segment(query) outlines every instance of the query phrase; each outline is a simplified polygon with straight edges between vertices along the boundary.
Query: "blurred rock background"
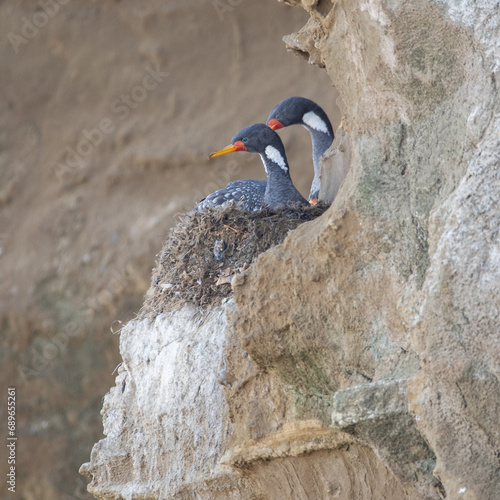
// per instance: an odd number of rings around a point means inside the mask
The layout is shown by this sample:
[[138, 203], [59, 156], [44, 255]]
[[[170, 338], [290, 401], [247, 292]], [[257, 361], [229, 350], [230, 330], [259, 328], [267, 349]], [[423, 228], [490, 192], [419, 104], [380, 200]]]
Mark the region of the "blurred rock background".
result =
[[[78, 473], [79, 466], [88, 459], [92, 445], [102, 437], [101, 400], [114, 381], [113, 371], [120, 360], [115, 332], [140, 309], [157, 253], [177, 215], [193, 206], [203, 196], [237, 178], [266, 178], [258, 156], [233, 155], [208, 162], [208, 153], [228, 144], [233, 134], [248, 124], [265, 121], [272, 107], [289, 95], [303, 95], [319, 102], [329, 114], [335, 128], [339, 121], [335, 92], [326, 73], [287, 53], [281, 37], [299, 29], [309, 18], [304, 11], [266, 0], [242, 1], [219, 0], [85, 1], [42, 0], [38, 2], [6, 0], [0, 3], [1, 48], [0, 97], [0, 222], [1, 428], [5, 430], [7, 387], [17, 388], [17, 422], [16, 489], [17, 499], [89, 499], [85, 481]], [[306, 197], [312, 177], [309, 136], [302, 128], [290, 128], [282, 133], [296, 185]], [[6, 474], [7, 462], [1, 459], [0, 471]]]

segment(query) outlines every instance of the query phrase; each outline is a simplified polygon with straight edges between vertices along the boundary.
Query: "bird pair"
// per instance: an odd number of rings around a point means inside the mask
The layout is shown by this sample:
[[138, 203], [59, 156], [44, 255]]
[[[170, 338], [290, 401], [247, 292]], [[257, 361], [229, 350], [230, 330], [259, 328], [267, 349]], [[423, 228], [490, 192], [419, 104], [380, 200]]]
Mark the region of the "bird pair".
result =
[[334, 136], [331, 124], [326, 114], [320, 106], [308, 99], [300, 97], [289, 97], [281, 102], [271, 111], [266, 124], [254, 124], [241, 130], [233, 137], [230, 146], [210, 154], [210, 158], [238, 151], [256, 152], [260, 154], [267, 176], [267, 181], [259, 180], [240, 180], [229, 183], [226, 187], [210, 194], [198, 203], [194, 210], [202, 210], [207, 207], [240, 202], [246, 210], [258, 210], [264, 207], [275, 209], [294, 203], [308, 204], [292, 183], [284, 147], [280, 138], [274, 130], [296, 124], [302, 124], [311, 134], [314, 171], [314, 176], [309, 197], [309, 203], [313, 204], [317, 203], [320, 189], [320, 158], [333, 142]]

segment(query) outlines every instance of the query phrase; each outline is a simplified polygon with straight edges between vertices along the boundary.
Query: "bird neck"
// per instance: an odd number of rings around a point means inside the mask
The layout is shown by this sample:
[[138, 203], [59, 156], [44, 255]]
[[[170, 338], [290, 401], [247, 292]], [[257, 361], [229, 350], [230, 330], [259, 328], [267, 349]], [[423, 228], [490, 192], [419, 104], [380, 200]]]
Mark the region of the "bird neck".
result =
[[331, 145], [333, 141], [333, 132], [329, 133], [326, 133], [322, 131], [319, 131], [306, 127], [310, 133], [312, 142], [313, 162], [316, 169], [317, 165], [319, 168], [319, 160], [321, 157]]
[[292, 182], [288, 165], [288, 161], [286, 157], [284, 148], [277, 148], [273, 146], [267, 146], [264, 152], [260, 156], [266, 170], [268, 184], [270, 182], [276, 182], [282, 184], [287, 184]]
[[291, 178], [289, 172], [282, 169], [278, 167], [277, 169], [275, 165], [270, 165], [266, 165], [268, 183], [278, 183], [283, 185], [292, 184]]
[[268, 145], [260, 155], [266, 171], [267, 175], [280, 176], [289, 177], [289, 167], [283, 145]]
[[265, 151], [260, 155], [267, 173], [267, 181], [266, 190], [264, 198], [266, 205], [275, 208], [275, 203], [279, 203], [279, 200], [302, 198], [300, 194], [295, 187], [290, 176], [288, 163], [284, 151], [273, 147], [269, 150], [269, 145]]
[[321, 108], [304, 113], [302, 120], [303, 126], [307, 129], [310, 134], [312, 143], [312, 150], [314, 170], [314, 178], [311, 186], [310, 199], [318, 197], [320, 188], [320, 159], [333, 142], [334, 136], [333, 130], [330, 122], [328, 118]]

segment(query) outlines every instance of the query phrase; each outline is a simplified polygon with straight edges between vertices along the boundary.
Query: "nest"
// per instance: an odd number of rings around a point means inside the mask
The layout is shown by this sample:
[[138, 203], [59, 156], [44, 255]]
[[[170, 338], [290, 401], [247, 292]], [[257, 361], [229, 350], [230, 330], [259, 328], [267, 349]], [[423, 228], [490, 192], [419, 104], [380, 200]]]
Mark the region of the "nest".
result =
[[278, 244], [282, 243], [288, 233], [302, 223], [312, 220], [324, 213], [328, 206], [319, 204], [314, 206], [293, 206], [274, 211], [267, 209], [249, 212], [236, 205], [225, 207], [207, 208], [202, 211], [189, 213], [171, 229], [152, 277], [152, 282], [139, 316], [153, 318], [165, 311], [175, 309], [186, 303], [190, 303], [200, 306], [219, 305], [222, 299], [231, 295], [231, 277], [246, 270], [259, 254]]

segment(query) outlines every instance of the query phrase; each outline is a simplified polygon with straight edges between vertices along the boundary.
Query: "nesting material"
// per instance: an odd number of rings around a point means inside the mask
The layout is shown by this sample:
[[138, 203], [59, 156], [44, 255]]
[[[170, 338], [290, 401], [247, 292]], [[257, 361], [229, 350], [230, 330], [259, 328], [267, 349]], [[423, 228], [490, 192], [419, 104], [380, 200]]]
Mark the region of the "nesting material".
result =
[[237, 204], [226, 207], [207, 208], [202, 211], [190, 212], [171, 229], [161, 253], [152, 277], [152, 282], [148, 292], [140, 315], [153, 318], [165, 311], [174, 309], [188, 302], [200, 306], [216, 305], [231, 294], [231, 280], [233, 276], [245, 270], [259, 254], [278, 244], [282, 243], [288, 233], [302, 223], [312, 220], [324, 213], [328, 206], [324, 205], [290, 207], [274, 211], [266, 209], [251, 212], [243, 210]]

